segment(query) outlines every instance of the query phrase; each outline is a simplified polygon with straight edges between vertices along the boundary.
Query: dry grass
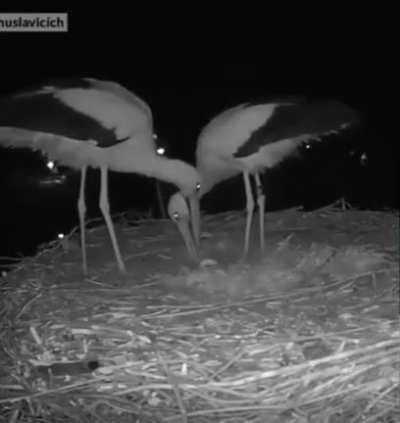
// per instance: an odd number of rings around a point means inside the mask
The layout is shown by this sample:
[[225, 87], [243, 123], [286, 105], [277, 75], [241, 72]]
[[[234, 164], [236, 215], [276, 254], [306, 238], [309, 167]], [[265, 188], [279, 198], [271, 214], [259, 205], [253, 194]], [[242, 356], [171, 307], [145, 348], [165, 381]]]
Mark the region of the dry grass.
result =
[[[153, 220], [134, 228], [125, 220], [119, 228], [128, 238], [134, 233], [135, 243], [128, 255], [134, 260], [133, 272], [126, 279], [116, 276], [115, 265], [103, 264], [87, 279], [79, 275], [79, 251], [72, 233], [68, 240], [47, 245], [34, 257], [23, 260], [1, 282], [0, 371], [0, 421], [9, 422], [162, 422], [344, 422], [393, 423], [400, 420], [399, 389], [400, 353], [400, 331], [398, 319], [398, 234], [390, 235], [396, 228], [398, 216], [392, 213], [342, 212], [329, 208], [312, 213], [293, 211], [269, 214], [267, 221], [269, 248], [265, 257], [252, 257], [247, 265], [217, 262], [213, 265], [196, 269], [181, 265], [180, 250], [169, 249], [171, 236], [166, 228], [166, 241]], [[226, 252], [225, 234], [234, 237], [233, 228], [241, 234], [242, 216], [230, 213], [205, 218], [206, 238], [204, 242], [205, 256], [222, 257]], [[90, 229], [91, 244], [106, 242], [99, 235], [103, 228]], [[159, 272], [150, 266], [158, 260], [164, 260], [168, 267]]]

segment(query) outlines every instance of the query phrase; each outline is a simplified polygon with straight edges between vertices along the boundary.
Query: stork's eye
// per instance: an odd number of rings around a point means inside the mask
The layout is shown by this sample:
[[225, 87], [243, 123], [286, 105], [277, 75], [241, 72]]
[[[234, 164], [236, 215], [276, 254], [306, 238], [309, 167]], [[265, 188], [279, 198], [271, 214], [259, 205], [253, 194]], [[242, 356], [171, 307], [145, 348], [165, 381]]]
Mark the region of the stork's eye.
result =
[[201, 184], [198, 182], [196, 185], [196, 192], [199, 192], [201, 187]]
[[178, 212], [174, 212], [173, 214], [172, 212], [172, 220], [177, 221], [180, 219], [180, 216]]

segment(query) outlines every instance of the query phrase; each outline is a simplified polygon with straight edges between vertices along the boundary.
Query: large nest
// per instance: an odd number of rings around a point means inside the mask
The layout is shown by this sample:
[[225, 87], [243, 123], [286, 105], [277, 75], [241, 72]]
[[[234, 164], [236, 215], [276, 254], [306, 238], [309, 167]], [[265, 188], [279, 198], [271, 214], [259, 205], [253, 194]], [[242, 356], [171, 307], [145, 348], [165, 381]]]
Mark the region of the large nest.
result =
[[400, 421], [399, 389], [400, 343], [398, 319], [398, 216], [390, 212], [339, 211], [333, 207], [311, 213], [293, 210], [268, 214], [266, 221], [267, 250], [261, 256], [256, 243], [252, 247], [253, 254], [245, 264], [237, 264], [243, 233], [243, 216], [237, 212], [205, 217], [203, 246], [204, 265], [198, 268], [191, 267], [172, 223], [160, 221], [144, 221], [134, 227], [127, 218], [120, 220], [119, 233], [129, 270], [124, 278], [117, 273], [103, 226], [89, 230], [91, 277], [83, 278], [81, 274], [80, 252], [73, 234], [63, 240], [44, 246], [35, 257], [22, 260], [2, 281], [1, 326], [0, 420], [10, 422], [162, 422], [371, 422], [392, 423]]

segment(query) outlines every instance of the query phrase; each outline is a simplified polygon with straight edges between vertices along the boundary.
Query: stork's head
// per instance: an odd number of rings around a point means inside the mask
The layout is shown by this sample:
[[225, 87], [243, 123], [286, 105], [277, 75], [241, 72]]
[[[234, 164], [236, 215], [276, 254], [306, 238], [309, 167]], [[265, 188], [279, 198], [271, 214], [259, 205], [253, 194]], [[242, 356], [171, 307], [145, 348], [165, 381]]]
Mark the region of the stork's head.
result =
[[176, 224], [184, 240], [187, 249], [191, 258], [198, 263], [199, 257], [197, 248], [199, 244], [200, 232], [200, 213], [199, 198], [197, 193], [201, 186], [198, 183], [197, 189], [188, 195], [186, 195], [182, 192], [178, 192], [171, 196], [168, 205], [168, 213], [170, 217]]
[[171, 197], [170, 204], [175, 211], [178, 211], [178, 215], [175, 214], [175, 219], [170, 215], [176, 222], [176, 217], [183, 218], [182, 199], [183, 199], [186, 205], [186, 215], [189, 209], [189, 219], [194, 239], [197, 246], [199, 245], [200, 235], [200, 195], [202, 182], [202, 178], [197, 169], [190, 165], [184, 163], [184, 168], [179, 185], [181, 200], [177, 200], [175, 196]]
[[200, 188], [200, 176], [196, 168], [181, 160], [173, 159], [167, 159], [156, 155], [157, 159], [152, 168], [152, 176], [160, 177], [163, 180], [169, 182], [178, 187], [179, 192], [170, 198], [168, 206], [168, 213], [170, 217], [176, 224], [184, 239], [187, 248], [191, 257], [198, 262], [198, 257], [196, 245], [199, 238], [200, 228], [199, 192]]

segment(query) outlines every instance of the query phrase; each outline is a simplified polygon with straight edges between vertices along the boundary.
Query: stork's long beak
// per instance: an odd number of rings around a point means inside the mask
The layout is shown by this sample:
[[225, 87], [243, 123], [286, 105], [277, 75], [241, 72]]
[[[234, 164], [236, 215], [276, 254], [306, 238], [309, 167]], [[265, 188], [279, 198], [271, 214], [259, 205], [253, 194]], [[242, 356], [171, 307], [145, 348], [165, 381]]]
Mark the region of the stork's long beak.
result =
[[195, 262], [199, 262], [200, 261], [199, 256], [196, 245], [193, 239], [190, 229], [190, 227], [188, 219], [183, 218], [176, 222], [178, 223], [177, 224], [178, 230], [179, 230], [182, 236], [187, 249], [190, 256]]
[[200, 233], [201, 229], [200, 224], [201, 224], [200, 207], [200, 203], [199, 198], [197, 193], [195, 193], [191, 195], [190, 194], [189, 199], [190, 217], [192, 230], [196, 246], [199, 247], [200, 243]]

